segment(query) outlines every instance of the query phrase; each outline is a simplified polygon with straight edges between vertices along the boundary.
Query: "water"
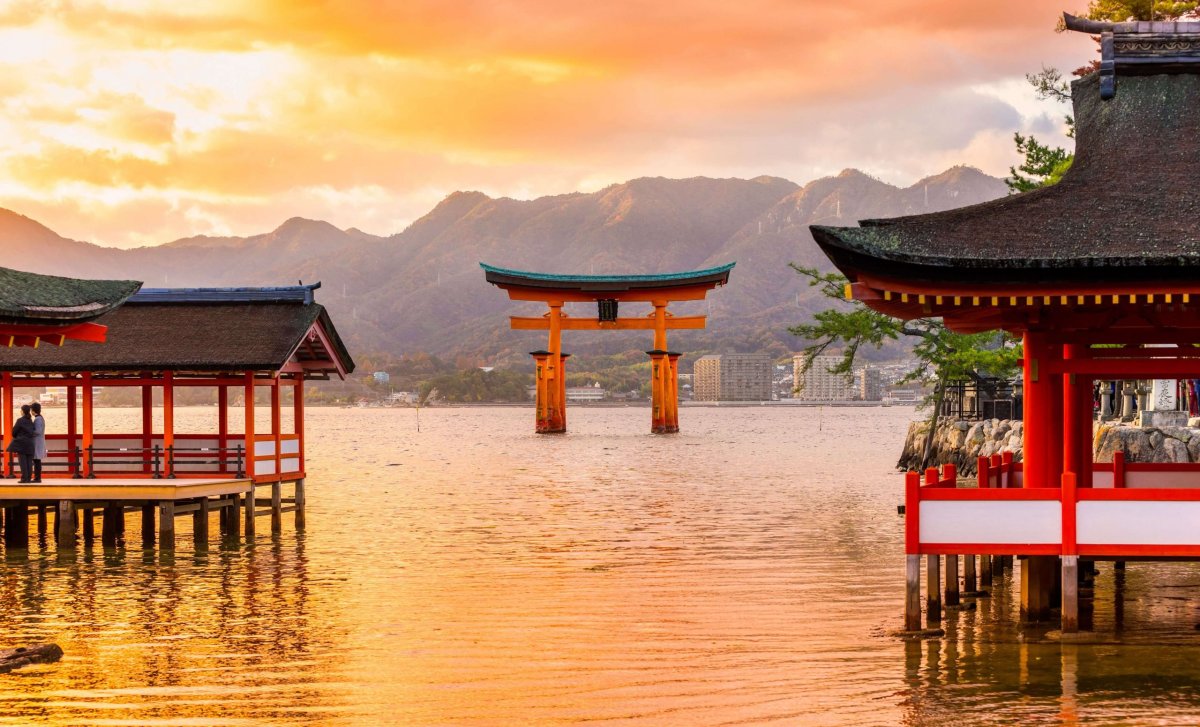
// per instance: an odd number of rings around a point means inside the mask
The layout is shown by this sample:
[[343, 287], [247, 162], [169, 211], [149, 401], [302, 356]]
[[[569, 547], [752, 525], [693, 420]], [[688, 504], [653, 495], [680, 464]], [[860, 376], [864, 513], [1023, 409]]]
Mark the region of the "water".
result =
[[[188, 519], [182, 519], [175, 554], [140, 550], [136, 517], [129, 517], [128, 547], [107, 552], [98, 546], [59, 556], [51, 542], [7, 557], [0, 572], [0, 647], [55, 640], [67, 651], [64, 661], [0, 676], [0, 724], [203, 725], [283, 724], [528, 725], [944, 724], [1073, 722], [1186, 724], [1200, 716], [1199, 570], [1190, 564], [1131, 564], [1121, 578], [1103, 563], [1096, 587], [1095, 624], [1101, 643], [1059, 646], [1041, 629], [1018, 629], [1013, 584], [1001, 581], [977, 611], [950, 614], [945, 639], [909, 644], [885, 635], [900, 624], [903, 583], [901, 480], [892, 470], [911, 409], [684, 409], [681, 436], [650, 437], [647, 409], [572, 409], [569, 435], [535, 437], [528, 409], [424, 409], [417, 432], [415, 410], [309, 409], [308, 533], [271, 536], [264, 518], [252, 548], [213, 543], [206, 553], [193, 550]], [[183, 409], [177, 430], [212, 417], [212, 409]], [[109, 429], [136, 410], [113, 410], [97, 419]]]

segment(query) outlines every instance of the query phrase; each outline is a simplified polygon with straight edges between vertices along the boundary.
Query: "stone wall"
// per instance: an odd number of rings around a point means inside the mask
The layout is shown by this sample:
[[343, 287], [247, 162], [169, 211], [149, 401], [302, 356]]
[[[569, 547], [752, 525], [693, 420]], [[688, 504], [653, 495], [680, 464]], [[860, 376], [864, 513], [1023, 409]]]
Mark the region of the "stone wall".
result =
[[[955, 465], [960, 475], [975, 475], [978, 457], [1007, 452], [1013, 453], [1014, 460], [1021, 461], [1023, 424], [1020, 420], [1002, 420], [994, 419], [971, 422], [942, 418], [938, 422], [934, 437], [929, 466], [951, 463]], [[898, 466], [906, 470], [919, 468], [929, 422], [924, 420], [911, 422]]]
[[[1096, 425], [1093, 442], [1094, 462], [1110, 462], [1115, 451], [1123, 451], [1128, 462], [1155, 463], [1200, 463], [1200, 420], [1192, 419], [1187, 427], [1140, 427], [1130, 424], [1108, 423]], [[937, 423], [929, 467], [953, 462], [961, 476], [975, 475], [977, 458], [1010, 451], [1017, 462], [1022, 459], [1022, 422], [1018, 420], [986, 420], [974, 422], [943, 418]], [[919, 468], [928, 421], [914, 421], [910, 425], [898, 467], [906, 470]]]

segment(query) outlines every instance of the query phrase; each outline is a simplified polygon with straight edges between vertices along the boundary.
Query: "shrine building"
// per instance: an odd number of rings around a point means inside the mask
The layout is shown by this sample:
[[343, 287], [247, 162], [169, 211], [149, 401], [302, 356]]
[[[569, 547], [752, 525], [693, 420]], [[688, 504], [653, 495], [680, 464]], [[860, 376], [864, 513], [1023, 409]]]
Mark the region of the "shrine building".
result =
[[[10, 348], [0, 358], [0, 422], [5, 450], [11, 439], [17, 390], [65, 387], [67, 408], [45, 411], [63, 424], [61, 433], [48, 434], [43, 483], [16, 484], [14, 459], [5, 454], [0, 470], [0, 497], [7, 547], [24, 547], [31, 506], [38, 514], [38, 529], [45, 531], [47, 507], [57, 515], [56, 528], [59, 547], [74, 547], [80, 515], [85, 539], [92, 538], [92, 516], [103, 515], [103, 542], [112, 545], [123, 536], [126, 511], [141, 511], [144, 543], [153, 545], [157, 517], [160, 548], [174, 547], [174, 517], [191, 512], [198, 543], [207, 537], [209, 511], [218, 510], [222, 532], [236, 535], [244, 512], [246, 537], [254, 535], [256, 515], [270, 513], [274, 532], [280, 530], [282, 513], [294, 511], [298, 528], [304, 525], [305, 490], [304, 382], [351, 374], [355, 367], [326, 310], [314, 300], [319, 284], [262, 288], [141, 289], [137, 282], [77, 280], [0, 270], [0, 337], [8, 336]], [[192, 386], [214, 390], [216, 404], [209, 425], [185, 427], [176, 422], [176, 393]], [[138, 404], [117, 426], [96, 427], [96, 390], [130, 390]], [[256, 397], [266, 402], [267, 416], [255, 412]], [[161, 401], [161, 420], [155, 415], [155, 399]]]
[[908, 475], [905, 513], [908, 562], [907, 630], [921, 628], [920, 556], [927, 556], [927, 620], [940, 620], [940, 558], [945, 555], [947, 604], [958, 595], [958, 558], [965, 557], [973, 580], [975, 557], [1022, 557], [1021, 606], [1026, 618], [1043, 621], [1060, 604], [1064, 633], [1079, 629], [1079, 560], [1200, 559], [1200, 464], [1142, 464], [1092, 461], [1092, 382], [1099, 379], [1174, 379], [1200, 376], [1200, 22], [1097, 23], [1066, 16], [1066, 28], [1099, 36], [1102, 55], [1099, 70], [1072, 83], [1077, 146], [1073, 166], [1056, 185], [951, 211], [890, 219], [863, 220], [857, 228], [812, 226], [820, 247], [849, 280], [847, 295], [880, 312], [902, 319], [937, 317], [958, 333], [1004, 330], [1023, 339], [1023, 463], [981, 461], [979, 488], [957, 488], [954, 467]]

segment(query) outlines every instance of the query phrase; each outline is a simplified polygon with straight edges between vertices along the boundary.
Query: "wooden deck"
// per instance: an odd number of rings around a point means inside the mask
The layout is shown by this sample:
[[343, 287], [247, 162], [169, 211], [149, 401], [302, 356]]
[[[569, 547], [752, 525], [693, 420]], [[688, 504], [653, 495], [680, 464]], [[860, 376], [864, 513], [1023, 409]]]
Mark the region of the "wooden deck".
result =
[[[304, 477], [257, 484], [249, 477], [227, 477], [164, 479], [104, 477], [95, 479], [49, 479], [37, 484], [18, 484], [12, 480], [0, 480], [0, 520], [6, 548], [28, 548], [31, 517], [35, 518], [38, 536], [45, 536], [49, 530], [48, 515], [55, 516], [53, 531], [60, 551], [75, 548], [80, 535], [85, 544], [90, 544], [96, 536], [95, 519], [102, 518], [101, 543], [106, 547], [124, 544], [126, 514], [140, 514], [142, 547], [174, 548], [176, 518], [187, 515], [193, 517], [193, 534], [197, 547], [205, 545], [208, 539], [210, 514], [216, 514], [222, 537], [236, 537], [243, 526], [247, 542], [255, 537], [255, 518], [260, 515], [270, 515], [273, 535], [282, 532], [284, 513], [294, 513], [296, 530], [303, 530], [305, 523]], [[291, 497], [283, 497], [284, 484], [292, 485]], [[257, 497], [259, 488], [269, 490], [270, 497]]]
[[104, 478], [100, 479], [48, 479], [38, 484], [17, 484], [12, 480], [0, 480], [0, 507], [17, 503], [61, 501], [175, 501], [196, 498], [243, 494], [251, 491], [251, 480], [247, 478], [173, 479], [123, 478]]

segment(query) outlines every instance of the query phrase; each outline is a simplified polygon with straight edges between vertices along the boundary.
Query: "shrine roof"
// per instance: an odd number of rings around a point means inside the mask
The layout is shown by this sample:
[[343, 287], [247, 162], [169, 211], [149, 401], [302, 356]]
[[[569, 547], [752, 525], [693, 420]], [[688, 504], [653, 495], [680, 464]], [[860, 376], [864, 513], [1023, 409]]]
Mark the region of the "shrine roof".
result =
[[1103, 29], [1068, 18], [1068, 28], [1104, 34], [1109, 66], [1072, 83], [1077, 147], [1073, 165], [1057, 185], [951, 211], [895, 218], [862, 220], [859, 227], [811, 227], [818, 245], [852, 281], [865, 274], [915, 282], [985, 284], [1121, 283], [1194, 281], [1200, 271], [1200, 113], [1200, 23], [1105, 24]]
[[108, 340], [103, 346], [67, 341], [60, 347], [12, 349], [0, 361], [0, 371], [37, 373], [90, 371], [97, 372], [169, 371], [221, 372], [278, 371], [290, 363], [302, 364], [307, 374], [321, 377], [352, 372], [355, 365], [324, 307], [312, 300], [313, 285], [284, 289], [254, 289], [150, 290], [129, 299], [127, 303], [95, 321], [108, 327]]
[[693, 271], [656, 274], [602, 275], [581, 275], [532, 272], [501, 268], [481, 263], [487, 282], [503, 287], [510, 286], [530, 288], [544, 288], [594, 293], [694, 286], [701, 285], [723, 285], [727, 283], [729, 275], [736, 263], [730, 263], [716, 267]]
[[141, 282], [124, 280], [88, 280], [37, 274], [0, 267], [0, 323], [24, 325], [49, 326], [88, 322], [118, 307], [140, 288]]

